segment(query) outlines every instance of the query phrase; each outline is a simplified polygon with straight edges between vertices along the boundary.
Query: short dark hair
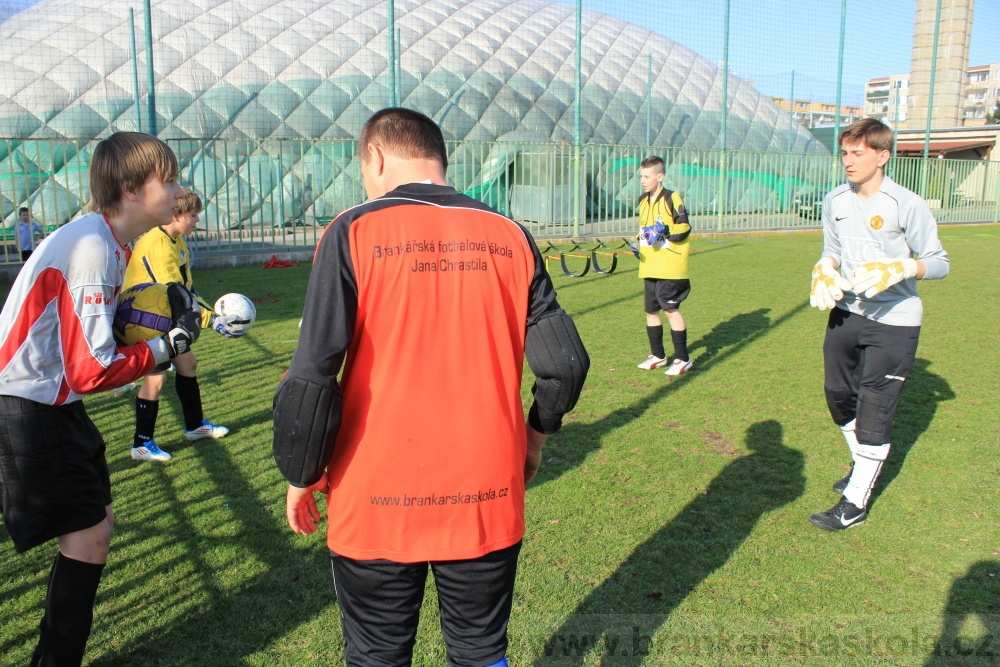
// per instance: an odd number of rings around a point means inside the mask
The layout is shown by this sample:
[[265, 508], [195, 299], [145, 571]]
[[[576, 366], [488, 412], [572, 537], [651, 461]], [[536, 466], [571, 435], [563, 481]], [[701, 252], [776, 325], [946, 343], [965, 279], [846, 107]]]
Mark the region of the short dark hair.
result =
[[27, 207], [21, 207], [19, 210], [19, 214], [22, 213], [26, 212], [30, 212], [29, 208]]
[[197, 214], [202, 212], [203, 208], [202, 202], [199, 196], [188, 189], [183, 196], [178, 201], [177, 214], [180, 215], [191, 213]]
[[179, 169], [175, 154], [163, 141], [146, 134], [134, 132], [117, 132], [100, 142], [95, 149], [89, 165], [89, 182], [91, 194], [90, 209], [112, 215], [120, 211], [122, 192], [136, 192], [151, 175], [155, 174], [162, 182], [176, 180]]
[[665, 173], [665, 162], [663, 158], [653, 155], [642, 160], [640, 164], [640, 168], [656, 168], [661, 173]]
[[438, 159], [446, 170], [448, 163], [447, 151], [440, 127], [431, 119], [418, 111], [397, 107], [390, 107], [375, 113], [365, 124], [360, 134], [358, 151], [361, 159], [367, 161], [370, 157], [367, 146], [371, 143], [379, 146], [388, 153], [405, 159], [420, 158]]
[[892, 151], [894, 139], [892, 130], [879, 120], [872, 118], [865, 118], [854, 122], [839, 135], [838, 146], [842, 147], [845, 142], [849, 144], [861, 143], [877, 151]]

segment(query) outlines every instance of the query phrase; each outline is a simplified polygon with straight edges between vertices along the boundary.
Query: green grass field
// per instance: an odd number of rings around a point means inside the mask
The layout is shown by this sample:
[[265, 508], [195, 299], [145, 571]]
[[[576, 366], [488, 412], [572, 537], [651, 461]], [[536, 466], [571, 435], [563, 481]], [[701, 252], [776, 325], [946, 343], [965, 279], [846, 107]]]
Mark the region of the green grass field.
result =
[[[1000, 361], [1000, 226], [942, 228], [941, 238], [953, 261], [949, 279], [920, 285], [926, 315], [915, 370], [906, 382], [888, 463], [865, 526], [832, 535], [810, 525], [806, 517], [837, 502], [829, 485], [844, 474], [850, 459], [841, 435], [829, 419], [823, 393], [821, 346], [826, 316], [808, 307], [809, 272], [822, 247], [818, 235], [694, 241], [691, 297], [684, 307], [695, 370], [676, 379], [634, 368], [647, 353], [638, 265], [629, 255], [612, 276], [554, 277], [561, 304], [574, 318], [592, 358], [590, 376], [577, 408], [545, 448], [543, 468], [527, 494], [527, 525], [510, 630], [511, 665], [1000, 665], [1000, 383], [996, 369]], [[259, 298], [257, 327], [241, 341], [207, 334], [195, 346], [207, 417], [233, 429], [225, 440], [186, 443], [171, 379], [161, 404], [157, 441], [176, 458], [168, 464], [138, 463], [128, 457], [135, 394], [87, 398], [87, 408], [107, 440], [117, 520], [111, 556], [100, 591], [87, 662], [102, 665], [342, 665], [341, 634], [323, 533], [294, 536], [284, 523], [284, 483], [270, 456], [272, 393], [293, 352], [309, 266], [274, 270], [251, 268], [196, 271], [196, 284], [209, 299], [234, 290]], [[26, 665], [35, 640], [54, 543], [18, 555], [0, 527], [0, 665]], [[444, 652], [431, 582], [414, 656], [416, 665], [444, 665]]]

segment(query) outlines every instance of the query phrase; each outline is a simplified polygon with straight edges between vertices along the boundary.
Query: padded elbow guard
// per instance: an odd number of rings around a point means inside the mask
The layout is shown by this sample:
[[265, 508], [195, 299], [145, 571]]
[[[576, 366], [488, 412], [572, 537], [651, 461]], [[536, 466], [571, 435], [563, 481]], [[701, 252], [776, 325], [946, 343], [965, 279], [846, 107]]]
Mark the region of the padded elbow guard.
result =
[[689, 236], [691, 232], [690, 228], [686, 231], [669, 235], [667, 237], [668, 241], [672, 243], [680, 243], [686, 240]]
[[339, 392], [331, 388], [295, 378], [282, 381], [275, 395], [273, 412], [274, 426], [273, 453], [277, 464], [284, 477], [293, 485], [303, 487], [311, 485], [320, 479], [332, 454], [334, 444], [341, 420], [341, 408], [342, 400]]
[[561, 426], [562, 417], [574, 407], [578, 399], [588, 372], [590, 360], [572, 320], [563, 310], [559, 309], [546, 314], [526, 331], [525, 352], [531, 369], [537, 378], [532, 391], [535, 398], [528, 417], [531, 427], [543, 434], [555, 433]]

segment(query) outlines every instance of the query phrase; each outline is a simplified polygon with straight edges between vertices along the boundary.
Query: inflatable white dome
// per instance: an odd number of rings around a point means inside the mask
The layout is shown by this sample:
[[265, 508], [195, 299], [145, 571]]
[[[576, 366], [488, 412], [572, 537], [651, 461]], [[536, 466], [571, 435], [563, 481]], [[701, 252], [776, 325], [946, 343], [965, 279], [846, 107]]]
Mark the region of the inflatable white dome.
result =
[[[389, 68], [386, 0], [151, 0], [156, 135], [170, 142], [181, 160], [182, 178], [207, 200], [204, 222], [211, 229], [323, 220], [364, 199], [352, 142], [371, 113], [390, 105], [394, 80], [400, 105], [418, 109], [438, 121], [454, 148], [450, 176], [459, 188], [508, 213], [505, 181], [518, 151], [534, 151], [527, 144], [549, 143], [557, 150], [574, 140], [574, 6], [548, 0], [396, 0], [397, 67]], [[0, 218], [13, 225], [17, 206], [26, 205], [47, 224], [61, 224], [76, 215], [89, 199], [86, 171], [94, 140], [122, 130], [150, 131], [143, 3], [118, 0], [41, 0], [5, 17], [0, 24]], [[596, 152], [587, 158], [588, 215], [618, 215], [638, 193], [629, 176], [646, 146], [695, 150], [720, 148], [722, 72], [707, 60], [663, 36], [609, 15], [583, 12], [581, 140]], [[774, 152], [828, 152], [807, 131], [747, 82], [729, 77], [728, 149]], [[692, 210], [712, 206], [717, 178], [695, 164], [673, 165], [667, 176], [690, 180]], [[139, 106], [137, 115], [128, 18], [128, 7], [135, 9]], [[775, 194], [755, 193], [751, 209]]]
[[[153, 0], [152, 9], [157, 134], [162, 138], [353, 138], [371, 113], [390, 104], [386, 2], [381, 0]], [[513, 131], [527, 130], [557, 141], [573, 138], [574, 42], [575, 19], [573, 5], [545, 0], [398, 0], [395, 4], [399, 43], [399, 103], [428, 114], [442, 125], [447, 139], [491, 140]], [[90, 138], [136, 128], [127, 11], [130, 3], [119, 0], [43, 0], [7, 18], [0, 27], [0, 137], [37, 138], [49, 137]], [[712, 63], [665, 37], [612, 16], [587, 11], [583, 18], [583, 72], [582, 141], [589, 143], [645, 145], [649, 53], [653, 56], [651, 144], [658, 146], [720, 147], [721, 72]], [[795, 151], [825, 151], [802, 126], [789, 126], [789, 116], [747, 82], [730, 77], [729, 149], [788, 150], [790, 129]], [[146, 123], [146, 56], [141, 3], [135, 2], [142, 119]]]

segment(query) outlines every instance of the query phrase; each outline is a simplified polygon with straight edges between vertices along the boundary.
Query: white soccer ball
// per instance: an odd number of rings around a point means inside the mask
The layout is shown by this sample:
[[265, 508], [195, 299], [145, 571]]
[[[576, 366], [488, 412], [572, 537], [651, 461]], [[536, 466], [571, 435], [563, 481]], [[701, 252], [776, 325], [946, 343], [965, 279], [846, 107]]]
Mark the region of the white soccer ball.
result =
[[229, 335], [236, 337], [244, 335], [255, 323], [256, 315], [256, 310], [252, 301], [244, 295], [237, 293], [229, 293], [222, 296], [215, 302], [213, 312], [220, 319]]

